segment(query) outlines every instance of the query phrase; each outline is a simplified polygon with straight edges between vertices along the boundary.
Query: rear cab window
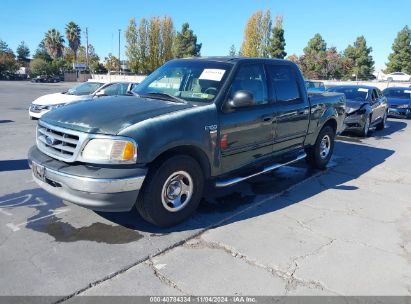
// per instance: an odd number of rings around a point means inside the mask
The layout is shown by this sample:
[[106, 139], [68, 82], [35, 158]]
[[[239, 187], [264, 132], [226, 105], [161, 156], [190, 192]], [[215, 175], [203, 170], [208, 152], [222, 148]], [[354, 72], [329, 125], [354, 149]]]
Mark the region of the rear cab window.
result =
[[287, 65], [283, 65], [267, 64], [266, 66], [267, 68], [269, 83], [273, 95], [272, 97], [274, 102], [291, 103], [297, 103], [304, 102], [303, 95], [294, 70], [291, 66]]

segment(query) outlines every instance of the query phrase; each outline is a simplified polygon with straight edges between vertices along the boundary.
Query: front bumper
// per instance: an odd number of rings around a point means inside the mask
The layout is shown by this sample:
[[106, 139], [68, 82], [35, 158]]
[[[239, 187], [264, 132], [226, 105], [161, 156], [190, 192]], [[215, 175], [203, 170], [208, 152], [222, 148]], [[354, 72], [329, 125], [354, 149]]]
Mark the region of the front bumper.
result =
[[388, 116], [391, 117], [397, 117], [401, 118], [405, 117], [407, 118], [411, 118], [411, 109], [409, 108], [389, 108], [388, 111]]
[[345, 117], [344, 124], [345, 128], [344, 131], [349, 131], [360, 132], [364, 127], [364, 123], [365, 125], [366, 118], [365, 114], [353, 114]]
[[29, 116], [35, 118], [39, 119], [40, 118], [46, 113], [50, 111], [49, 109], [45, 109], [33, 111], [31, 107], [29, 110]]
[[147, 169], [138, 167], [120, 167], [104, 166], [98, 167], [75, 163], [68, 165], [67, 163], [56, 160], [39, 151], [37, 147], [33, 146], [29, 151], [28, 156], [28, 160], [30, 167], [34, 170], [41, 170], [41, 174], [33, 174], [33, 178], [38, 185], [48, 192], [69, 202], [97, 211], [107, 211], [114, 212], [129, 211], [134, 205], [147, 173]]

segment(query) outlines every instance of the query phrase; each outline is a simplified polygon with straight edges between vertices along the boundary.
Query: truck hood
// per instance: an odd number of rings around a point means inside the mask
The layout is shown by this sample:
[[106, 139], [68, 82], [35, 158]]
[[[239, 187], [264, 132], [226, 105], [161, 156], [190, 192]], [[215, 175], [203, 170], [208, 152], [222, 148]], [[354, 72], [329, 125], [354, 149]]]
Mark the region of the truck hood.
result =
[[389, 106], [396, 106], [405, 105], [409, 105], [411, 104], [411, 100], [410, 99], [394, 98], [387, 98], [387, 102]]
[[363, 101], [358, 101], [347, 99], [346, 102], [346, 113], [349, 114], [350, 114], [356, 111], [362, 107], [364, 105], [368, 103], [369, 102]]
[[33, 104], [40, 105], [49, 105], [64, 104], [73, 102], [81, 100], [89, 99], [93, 96], [91, 95], [80, 95], [82, 96], [71, 95], [63, 93], [54, 93], [52, 94], [48, 94], [40, 97], [33, 101]]
[[40, 120], [49, 124], [61, 127], [89, 133], [109, 134], [113, 135], [117, 134], [122, 130], [141, 121], [161, 115], [193, 107], [193, 105], [184, 103], [177, 103], [163, 100], [130, 96], [110, 96], [97, 99], [77, 102], [54, 110], [47, 113]]

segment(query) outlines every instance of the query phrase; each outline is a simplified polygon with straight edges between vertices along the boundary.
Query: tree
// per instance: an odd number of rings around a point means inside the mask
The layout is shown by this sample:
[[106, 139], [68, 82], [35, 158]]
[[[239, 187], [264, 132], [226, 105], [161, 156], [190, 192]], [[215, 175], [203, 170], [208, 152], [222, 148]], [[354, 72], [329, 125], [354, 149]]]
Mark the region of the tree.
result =
[[325, 69], [322, 74], [328, 79], [340, 79], [342, 75], [342, 69], [341, 56], [338, 52], [336, 48], [337, 47], [332, 47], [326, 50], [326, 57], [324, 69]]
[[286, 44], [284, 36], [283, 21], [283, 17], [279, 15], [276, 18], [276, 23], [272, 30], [272, 35], [270, 39], [269, 38], [268, 53], [269, 57], [273, 58], [277, 58], [284, 59], [287, 54], [285, 51], [285, 46]]
[[156, 68], [160, 66], [160, 55], [162, 51], [161, 34], [161, 22], [159, 17], [152, 17], [149, 22], [148, 27], [148, 68], [150, 72], [155, 70]]
[[21, 42], [18, 46], [16, 51], [17, 55], [17, 59], [22, 62], [27, 62], [28, 60], [29, 54], [30, 56], [30, 51], [28, 47], [25, 43], [26, 42], [22, 41]]
[[272, 23], [270, 10], [267, 10], [264, 14], [261, 21], [261, 25], [259, 29], [261, 32], [260, 34], [262, 38], [261, 53], [261, 57], [265, 57], [265, 58], [269, 57], [269, 52], [268, 48], [270, 43], [270, 39], [271, 33]]
[[392, 50], [393, 52], [389, 55], [388, 60], [387, 66], [386, 73], [398, 72], [399, 71], [404, 72], [411, 75], [411, 31], [409, 27], [405, 26], [397, 35], [392, 45]]
[[80, 45], [81, 41], [81, 30], [79, 26], [75, 23], [72, 21], [66, 25], [65, 29], [65, 33], [69, 46], [72, 51], [74, 55], [74, 61], [78, 60], [77, 59], [77, 51]]
[[[94, 64], [99, 63], [100, 57], [96, 54], [94, 46], [91, 44], [89, 44], [88, 47], [88, 58], [89, 64], [90, 66]], [[87, 62], [86, 49], [85, 45], [80, 45], [77, 52], [77, 62], [79, 63], [86, 64]]]
[[89, 67], [91, 72], [98, 74], [106, 74], [108, 72], [104, 65], [99, 62], [94, 62], [89, 65]]
[[30, 61], [30, 77], [34, 77], [42, 75], [51, 75], [55, 74], [56, 71], [51, 62], [44, 60], [40, 58], [36, 58]]
[[[371, 55], [372, 49], [371, 47], [367, 47], [366, 41], [364, 36], [359, 36], [356, 40], [353, 45], [350, 45], [345, 49], [344, 54], [345, 60], [353, 67], [347, 72], [354, 75], [358, 79], [368, 79], [370, 75], [374, 72], [374, 63], [373, 59]], [[345, 75], [345, 77], [350, 77], [349, 75]]]
[[42, 40], [39, 44], [37, 49], [36, 50], [35, 54], [33, 55], [33, 59], [42, 59], [46, 61], [51, 61], [52, 59], [48, 53], [44, 43], [44, 40]]
[[326, 78], [326, 55], [327, 47], [326, 43], [320, 34], [317, 33], [314, 37], [310, 39], [307, 45], [304, 49], [304, 54], [299, 58], [301, 68], [303, 73], [306, 78], [319, 79]]
[[193, 57], [200, 56], [200, 53], [202, 45], [197, 43], [197, 37], [189, 27], [189, 23], [183, 23], [181, 31], [176, 34], [173, 45], [173, 53], [175, 58]]
[[161, 39], [162, 45], [161, 60], [161, 64], [163, 64], [173, 58], [173, 44], [175, 33], [173, 22], [171, 18], [172, 17], [165, 16], [162, 21], [161, 26]]
[[138, 42], [139, 40], [138, 48], [139, 68], [139, 72], [143, 74], [146, 74], [148, 70], [148, 65], [147, 61], [148, 53], [148, 21], [144, 18], [142, 18], [138, 29]]
[[119, 69], [119, 59], [110, 53], [109, 53], [107, 57], [105, 57], [104, 61], [105, 61], [104, 65], [107, 70], [110, 71], [118, 71]]
[[7, 43], [0, 39], [0, 72], [8, 71], [9, 72], [14, 72], [17, 70], [17, 66], [15, 58], [15, 54], [13, 52], [9, 47]]
[[125, 53], [128, 60], [128, 65], [130, 70], [134, 73], [138, 73], [139, 71], [139, 59], [138, 32], [136, 23], [135, 18], [130, 18], [128, 26], [125, 32], [126, 44], [125, 49]]
[[291, 61], [296, 64], [297, 64], [300, 69], [301, 69], [301, 66], [300, 59], [296, 54], [292, 54], [288, 56], [287, 59], [287, 60]]
[[268, 57], [269, 53], [269, 48], [271, 28], [272, 25], [270, 12], [268, 9], [264, 14], [261, 10], [254, 13], [248, 20], [244, 32], [244, 37], [243, 42], [241, 48], [241, 52], [242, 56], [251, 57]]
[[13, 53], [13, 51], [11, 50], [6, 42], [0, 39], [0, 53]]
[[229, 56], [233, 57], [236, 56], [237, 52], [236, 54], [236, 49], [234, 44], [232, 44], [229, 50]]
[[52, 57], [50, 58], [54, 59], [62, 57], [63, 53], [64, 44], [64, 40], [62, 36], [59, 31], [53, 28], [54, 29], [47, 30], [49, 31], [45, 34], [44, 41], [45, 49], [46, 47], [48, 54]]

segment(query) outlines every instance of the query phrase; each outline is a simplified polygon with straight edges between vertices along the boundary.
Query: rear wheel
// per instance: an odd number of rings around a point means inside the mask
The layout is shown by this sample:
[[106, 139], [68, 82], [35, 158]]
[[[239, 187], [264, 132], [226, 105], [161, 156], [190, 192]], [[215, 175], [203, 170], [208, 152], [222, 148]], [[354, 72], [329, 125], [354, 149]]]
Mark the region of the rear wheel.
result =
[[376, 126], [377, 131], [378, 130], [383, 130], [385, 128], [388, 115], [387, 111], [385, 111], [382, 121]]
[[325, 169], [333, 153], [335, 137], [335, 133], [334, 129], [330, 126], [327, 125], [323, 127], [318, 136], [316, 142], [314, 146], [306, 149], [307, 157], [306, 159], [309, 165], [313, 167], [321, 170]]
[[175, 225], [187, 219], [196, 209], [201, 199], [204, 185], [204, 175], [198, 162], [191, 157], [183, 155], [178, 155], [167, 159], [160, 164], [155, 165], [151, 168], [136, 202], [137, 209], [143, 218], [154, 225], [164, 227]]

